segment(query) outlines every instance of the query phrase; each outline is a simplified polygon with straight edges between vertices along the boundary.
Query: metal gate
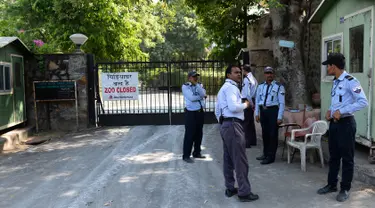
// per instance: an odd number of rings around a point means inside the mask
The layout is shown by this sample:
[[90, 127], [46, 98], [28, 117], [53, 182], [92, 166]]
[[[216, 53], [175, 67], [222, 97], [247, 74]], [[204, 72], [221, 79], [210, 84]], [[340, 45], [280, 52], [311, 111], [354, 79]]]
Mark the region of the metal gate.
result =
[[[139, 61], [125, 62], [97, 63], [95, 68], [97, 119], [98, 126], [144, 125], [177, 125], [184, 124], [184, 108], [185, 104], [181, 89], [181, 87], [187, 80], [187, 73], [192, 70], [196, 70], [201, 75], [200, 80], [207, 92], [205, 111], [205, 123], [216, 123], [214, 112], [216, 97], [218, 91], [224, 82], [226, 63], [223, 61], [189, 61], [155, 62]], [[138, 72], [139, 86], [138, 84], [139, 96], [139, 100], [104, 101], [102, 100], [101, 73], [108, 72]]]

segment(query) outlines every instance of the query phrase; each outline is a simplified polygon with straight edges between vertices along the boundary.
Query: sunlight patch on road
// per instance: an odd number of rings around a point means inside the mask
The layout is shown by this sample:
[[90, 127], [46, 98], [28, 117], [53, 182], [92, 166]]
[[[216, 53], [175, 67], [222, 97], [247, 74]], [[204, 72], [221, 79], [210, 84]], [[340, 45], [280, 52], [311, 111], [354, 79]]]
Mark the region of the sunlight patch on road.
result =
[[45, 177], [45, 180], [49, 181], [52, 180], [58, 179], [58, 178], [70, 176], [72, 173], [73, 172], [68, 171], [70, 172], [65, 172], [53, 174]]
[[69, 190], [71, 191], [68, 191], [64, 193], [61, 195], [59, 196], [64, 197], [71, 197], [76, 195], [77, 193], [77, 191], [73, 190]]
[[120, 161], [129, 161], [138, 163], [143, 164], [147, 164], [160, 163], [172, 161], [178, 159], [177, 155], [173, 154], [175, 153], [167, 152], [157, 152], [153, 153], [149, 153], [139, 154], [134, 156], [128, 157], [119, 158]]
[[137, 175], [157, 175], [168, 174], [175, 173], [175, 171], [161, 170], [156, 170], [151, 169], [143, 171]]
[[207, 158], [201, 159], [196, 158], [195, 160], [206, 161], [213, 161], [213, 159], [210, 154], [201, 154]]
[[360, 201], [365, 199], [372, 198], [374, 197], [375, 191], [371, 189], [365, 189], [363, 190], [357, 191], [353, 193], [352, 192], [352, 196], [353, 200], [357, 200]]
[[94, 135], [90, 134], [84, 134], [82, 135], [78, 135], [71, 137], [74, 139], [82, 138], [86, 137], [90, 137]]
[[136, 176], [124, 176], [120, 178], [119, 183], [127, 183], [137, 179], [139, 178]]
[[1, 174], [10, 174], [10, 173], [18, 171], [23, 169], [27, 167], [25, 166], [21, 166], [21, 165], [17, 167], [10, 167], [2, 166], [0, 173]]

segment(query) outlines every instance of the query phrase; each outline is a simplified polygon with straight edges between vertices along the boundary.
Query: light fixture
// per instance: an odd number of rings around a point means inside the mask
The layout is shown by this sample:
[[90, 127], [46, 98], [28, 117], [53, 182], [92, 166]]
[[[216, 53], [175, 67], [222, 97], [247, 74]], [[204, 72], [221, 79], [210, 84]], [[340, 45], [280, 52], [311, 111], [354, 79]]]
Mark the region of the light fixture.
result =
[[79, 34], [74, 34], [70, 36], [70, 38], [72, 41], [77, 47], [76, 46], [76, 51], [74, 52], [78, 53], [82, 53], [81, 46], [82, 45], [87, 41], [88, 37], [82, 34], [77, 33]]

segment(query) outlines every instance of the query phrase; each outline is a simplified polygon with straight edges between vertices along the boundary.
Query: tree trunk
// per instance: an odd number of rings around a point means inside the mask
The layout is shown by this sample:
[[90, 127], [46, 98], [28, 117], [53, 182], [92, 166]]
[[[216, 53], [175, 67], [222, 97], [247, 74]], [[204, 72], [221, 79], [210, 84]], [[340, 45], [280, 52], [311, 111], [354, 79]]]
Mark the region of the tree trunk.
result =
[[[302, 4], [300, 0], [283, 0], [283, 7], [270, 8], [270, 24], [266, 35], [271, 37], [273, 45], [273, 50], [276, 72], [277, 78], [279, 78], [281, 83], [285, 86], [286, 92], [286, 105], [292, 107], [296, 107], [300, 104], [309, 104], [309, 99], [307, 99], [306, 80], [302, 55], [303, 47], [303, 28], [300, 19], [302, 15], [302, 10], [301, 8]], [[284, 48], [279, 46], [279, 40], [286, 40], [295, 42], [295, 48]]]

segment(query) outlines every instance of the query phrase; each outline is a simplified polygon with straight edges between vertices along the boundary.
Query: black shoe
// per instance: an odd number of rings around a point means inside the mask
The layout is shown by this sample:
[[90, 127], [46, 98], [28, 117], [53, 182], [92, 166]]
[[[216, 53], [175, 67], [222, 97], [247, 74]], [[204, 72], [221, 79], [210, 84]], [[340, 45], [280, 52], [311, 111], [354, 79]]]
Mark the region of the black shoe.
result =
[[237, 194], [238, 193], [238, 189], [236, 187], [234, 190], [226, 189], [225, 194], [227, 197], [231, 197]]
[[259, 163], [263, 165], [264, 165], [273, 163], [274, 161], [274, 159], [267, 158], [265, 159], [264, 160]]
[[251, 148], [251, 145], [246, 145], [246, 148]]
[[349, 197], [349, 192], [345, 190], [341, 190], [337, 196], [336, 199], [338, 202], [342, 202], [346, 201]]
[[190, 158], [183, 158], [183, 162], [184, 161], [188, 163], [195, 163], [193, 162], [195, 161]]
[[326, 186], [322, 188], [317, 191], [318, 194], [322, 195], [333, 192], [337, 192], [337, 187], [335, 186], [330, 185], [326, 185]]
[[203, 159], [206, 158], [206, 157], [200, 154], [196, 155], [193, 155], [194, 158], [199, 158]]
[[263, 155], [261, 156], [256, 158], [256, 160], [265, 160], [266, 158], [267, 157]]
[[254, 201], [259, 199], [259, 196], [255, 194], [251, 193], [249, 195], [245, 196], [238, 196], [239, 200], [242, 202], [249, 202]]

